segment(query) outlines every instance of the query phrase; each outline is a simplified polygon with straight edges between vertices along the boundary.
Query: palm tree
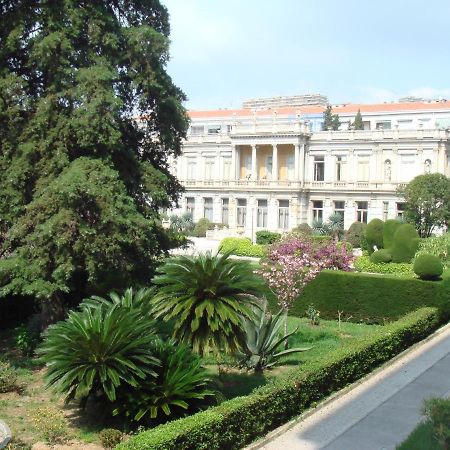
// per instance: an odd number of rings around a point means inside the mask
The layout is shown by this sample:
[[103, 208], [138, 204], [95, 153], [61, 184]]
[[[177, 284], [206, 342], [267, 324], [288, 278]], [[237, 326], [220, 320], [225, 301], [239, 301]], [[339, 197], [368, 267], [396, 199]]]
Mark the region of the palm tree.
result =
[[252, 314], [251, 306], [257, 303], [255, 296], [262, 294], [263, 286], [260, 279], [255, 275], [250, 263], [229, 259], [230, 254], [217, 255], [208, 252], [197, 257], [185, 256], [169, 259], [162, 265], [153, 281], [160, 289], [152, 301], [154, 317], [167, 321], [174, 319], [175, 323], [173, 337], [180, 342], [185, 342], [201, 355], [210, 350], [230, 352], [237, 350], [243, 341], [242, 318], [250, 318]]
[[334, 213], [329, 216], [327, 225], [329, 232], [334, 239], [335, 241], [339, 240], [339, 234], [344, 228], [344, 223], [342, 214], [341, 214], [337, 212], [335, 213]]

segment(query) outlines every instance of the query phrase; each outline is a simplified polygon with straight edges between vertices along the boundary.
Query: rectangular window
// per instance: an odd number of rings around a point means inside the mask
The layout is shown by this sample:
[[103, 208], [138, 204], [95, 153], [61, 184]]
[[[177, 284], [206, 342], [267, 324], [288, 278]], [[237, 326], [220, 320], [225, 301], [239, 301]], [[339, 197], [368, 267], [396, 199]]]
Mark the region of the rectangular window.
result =
[[337, 156], [336, 159], [336, 181], [341, 181], [345, 180], [346, 174], [345, 176], [346, 158], [343, 156]]
[[273, 156], [271, 155], [266, 157], [266, 179], [270, 180], [272, 178], [273, 162]]
[[247, 205], [247, 200], [245, 199], [238, 199], [237, 202], [237, 225], [243, 227], [247, 226], [246, 225]]
[[364, 201], [360, 201], [362, 202], [356, 202], [357, 206], [357, 217], [356, 219], [358, 222], [367, 223], [368, 215], [368, 202]]
[[193, 158], [188, 158], [187, 165], [187, 178], [188, 180], [192, 180], [196, 179], [196, 160]]
[[289, 200], [279, 200], [278, 203], [278, 228], [283, 229], [288, 229], [289, 227]]
[[367, 156], [361, 156], [358, 158], [357, 167], [357, 181], [362, 182], [370, 181], [369, 180], [369, 157]]
[[210, 134], [219, 134], [221, 130], [221, 126], [219, 125], [215, 125], [213, 126], [208, 126], [208, 130], [207, 133]]
[[397, 206], [396, 204], [397, 210], [397, 218], [399, 219], [403, 219], [404, 216], [405, 204], [400, 202], [397, 202]]
[[413, 124], [412, 120], [398, 120], [398, 128], [401, 129], [411, 129], [413, 128]]
[[204, 198], [204, 212], [203, 217], [207, 219], [212, 222], [213, 220], [213, 199], [211, 198]]
[[390, 130], [391, 128], [391, 121], [377, 121], [376, 124], [376, 129], [379, 130]]
[[388, 220], [389, 202], [385, 201], [383, 203], [383, 221], [384, 221]]
[[334, 213], [336, 214], [340, 214], [342, 218], [343, 221], [344, 219], [345, 205], [345, 201], [335, 201], [334, 204]]
[[190, 214], [192, 218], [194, 217], [195, 199], [194, 197], [186, 197], [186, 213]]
[[324, 157], [322, 156], [318, 156], [314, 157], [314, 181], [324, 181]]
[[313, 201], [313, 220], [322, 221], [323, 219], [323, 201]]
[[223, 160], [223, 179], [226, 180], [230, 180], [231, 178], [231, 158], [227, 157], [226, 156]]
[[226, 225], [230, 224], [229, 223], [229, 199], [227, 198], [222, 198], [222, 215], [221, 222]]
[[288, 155], [287, 160], [287, 179], [289, 180], [293, 180], [294, 178], [295, 171], [294, 168], [295, 164], [295, 160], [294, 155]]
[[268, 204], [267, 200], [258, 200], [257, 215], [257, 227], [263, 228], [267, 227]]
[[193, 125], [195, 126], [191, 126], [191, 135], [200, 135], [204, 134], [204, 126], [202, 125]]
[[252, 167], [252, 157], [251, 155], [247, 155], [245, 158], [245, 178], [250, 179], [251, 175]]
[[214, 163], [215, 158], [211, 157], [206, 157], [204, 163], [204, 172], [205, 180], [212, 180], [214, 177]]

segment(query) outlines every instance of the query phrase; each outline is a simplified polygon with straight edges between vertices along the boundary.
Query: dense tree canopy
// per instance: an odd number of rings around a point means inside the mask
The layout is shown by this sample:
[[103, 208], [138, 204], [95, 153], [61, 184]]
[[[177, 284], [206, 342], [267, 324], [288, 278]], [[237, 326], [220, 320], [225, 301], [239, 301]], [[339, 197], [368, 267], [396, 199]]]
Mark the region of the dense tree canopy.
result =
[[355, 119], [352, 125], [354, 130], [364, 130], [364, 125], [360, 109], [358, 109], [358, 111], [355, 117]]
[[450, 179], [443, 174], [434, 173], [417, 176], [408, 184], [404, 187], [399, 188], [398, 193], [405, 198], [405, 219], [414, 225], [421, 237], [428, 237], [438, 227], [447, 228], [450, 222]]
[[330, 130], [337, 131], [339, 128], [341, 124], [340, 120], [338, 115], [332, 113], [332, 106], [330, 105], [329, 104], [323, 114], [323, 120], [322, 129], [325, 130]]
[[148, 279], [156, 256], [167, 248], [168, 240], [159, 223], [157, 210], [175, 202], [181, 187], [168, 171], [168, 156], [178, 154], [189, 122], [181, 103], [185, 95], [172, 82], [164, 69], [168, 60], [169, 28], [167, 9], [156, 0], [62, 0], [11, 0], [0, 2], [0, 230], [0, 293], [25, 293], [48, 299], [53, 299], [65, 292], [84, 290], [106, 283], [108, 288], [120, 287], [131, 280]]

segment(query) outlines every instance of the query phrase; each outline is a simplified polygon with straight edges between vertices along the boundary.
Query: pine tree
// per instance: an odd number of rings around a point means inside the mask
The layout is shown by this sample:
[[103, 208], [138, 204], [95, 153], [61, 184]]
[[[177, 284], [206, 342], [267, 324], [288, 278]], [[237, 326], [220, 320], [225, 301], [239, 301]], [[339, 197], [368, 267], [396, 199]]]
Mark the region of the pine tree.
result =
[[323, 114], [323, 119], [322, 130], [327, 131], [325, 130], [330, 130], [330, 129], [335, 131], [338, 130], [341, 124], [340, 120], [338, 115], [332, 113], [332, 106], [328, 104]]
[[358, 109], [358, 111], [355, 117], [355, 119], [352, 125], [354, 130], [364, 130], [364, 126], [360, 109]]
[[10, 0], [0, 3], [0, 232], [0, 294], [29, 294], [40, 298], [54, 312], [61, 308], [64, 299], [150, 280], [156, 257], [168, 248], [170, 242], [159, 222], [158, 209], [170, 206], [178, 197], [181, 187], [169, 172], [168, 157], [179, 155], [188, 124], [187, 115], [181, 103], [185, 98], [181, 90], [175, 86], [164, 68], [168, 60], [169, 28], [167, 9], [155, 0], [102, 0], [91, 2], [68, 0], [59, 2]]

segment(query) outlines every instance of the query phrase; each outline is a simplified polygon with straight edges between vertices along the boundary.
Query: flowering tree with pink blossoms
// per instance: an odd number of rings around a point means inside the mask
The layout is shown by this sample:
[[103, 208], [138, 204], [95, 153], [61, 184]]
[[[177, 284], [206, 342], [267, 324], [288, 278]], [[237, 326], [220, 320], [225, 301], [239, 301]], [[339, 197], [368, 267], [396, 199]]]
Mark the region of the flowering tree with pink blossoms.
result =
[[258, 272], [262, 275], [270, 288], [277, 297], [279, 305], [287, 312], [294, 300], [298, 298], [306, 286], [310, 282], [324, 269], [350, 271], [353, 258], [352, 251], [345, 246], [333, 241], [327, 242], [315, 243], [307, 238], [293, 234], [287, 236], [281, 241], [276, 243], [269, 247], [267, 256], [261, 263], [261, 267]]

